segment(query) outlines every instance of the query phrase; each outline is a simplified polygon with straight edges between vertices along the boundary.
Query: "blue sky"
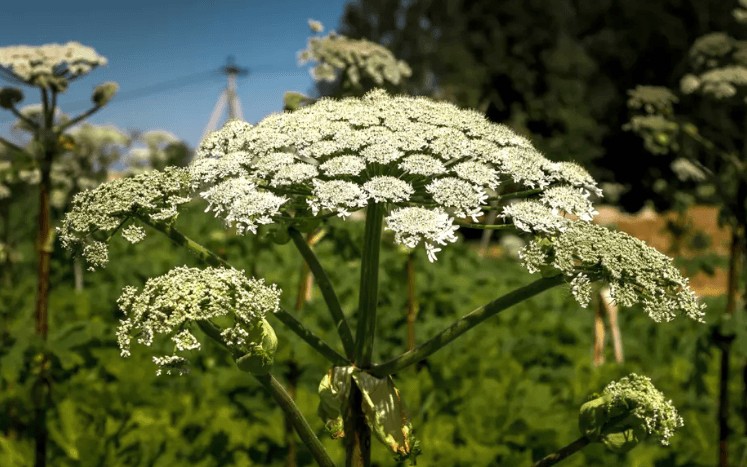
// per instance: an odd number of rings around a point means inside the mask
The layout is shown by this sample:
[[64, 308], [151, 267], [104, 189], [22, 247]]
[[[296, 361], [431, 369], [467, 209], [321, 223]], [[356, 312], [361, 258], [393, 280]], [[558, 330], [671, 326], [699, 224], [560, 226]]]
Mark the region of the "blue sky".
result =
[[[224, 65], [229, 54], [234, 56], [237, 64], [249, 68], [249, 76], [239, 79], [238, 89], [245, 118], [250, 123], [281, 109], [283, 93], [288, 90], [308, 92], [314, 87], [307, 68], [297, 65], [297, 52], [305, 47], [310, 31], [306, 23], [309, 18], [320, 20], [328, 30], [337, 28], [346, 0], [286, 0], [282, 1], [234, 0], [197, 1], [181, 0], [145, 0], [111, 1], [72, 0], [50, 1], [9, 0], [3, 4], [0, 20], [0, 46], [23, 44], [35, 45], [74, 40], [93, 47], [110, 61], [108, 65], [75, 82], [60, 100], [62, 110], [71, 115], [85, 107], [93, 87], [104, 81], [119, 82], [122, 101], [115, 100], [88, 121], [98, 124], [112, 124], [127, 130], [165, 129], [194, 146], [198, 143], [219, 95], [225, 86], [225, 78], [218, 73], [211, 77], [208, 73]], [[190, 76], [194, 78], [191, 84], [139, 98], [127, 98], [128, 92], [170, 80], [179, 80]], [[0, 135], [13, 137], [9, 130], [11, 118], [7, 112], [0, 111]], [[38, 103], [37, 92], [27, 87], [25, 104]]]

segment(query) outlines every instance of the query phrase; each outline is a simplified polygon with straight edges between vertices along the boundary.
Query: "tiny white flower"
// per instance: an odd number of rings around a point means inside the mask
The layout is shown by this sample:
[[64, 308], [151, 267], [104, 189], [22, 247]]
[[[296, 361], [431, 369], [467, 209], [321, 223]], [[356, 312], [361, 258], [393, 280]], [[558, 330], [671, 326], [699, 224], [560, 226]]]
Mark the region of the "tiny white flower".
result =
[[305, 163], [297, 163], [290, 165], [286, 165], [279, 168], [272, 179], [271, 185], [276, 186], [281, 186], [297, 184], [310, 180], [317, 176], [318, 172], [317, 168], [313, 165]]
[[497, 171], [486, 164], [474, 161], [467, 161], [455, 165], [452, 169], [460, 178], [478, 186], [485, 186], [491, 189], [495, 189], [499, 183]]
[[424, 154], [414, 154], [404, 158], [399, 164], [399, 168], [410, 174], [427, 176], [440, 175], [446, 173], [446, 168], [443, 162], [431, 156]]
[[482, 214], [481, 207], [487, 200], [487, 194], [481, 189], [463, 180], [453, 177], [446, 177], [435, 180], [426, 186], [426, 191], [432, 195], [434, 200], [442, 206], [453, 210], [455, 215], [459, 217], [469, 217], [478, 223], [478, 217]]
[[320, 165], [320, 169], [324, 174], [329, 176], [352, 175], [359, 175], [366, 167], [365, 161], [361, 157], [348, 155], [344, 155], [329, 159]]
[[421, 242], [425, 243], [429, 261], [436, 261], [436, 254], [441, 249], [436, 246], [458, 241], [455, 233], [458, 227], [453, 224], [453, 220], [447, 213], [440, 209], [428, 209], [420, 207], [404, 207], [392, 211], [385, 219], [387, 228], [395, 233], [395, 241], [409, 248], [414, 248]]
[[564, 218], [555, 213], [548, 207], [535, 201], [519, 201], [507, 206], [503, 208], [502, 217], [511, 219], [517, 228], [526, 232], [534, 232], [555, 233], [565, 230], [571, 221]]
[[326, 181], [322, 181], [314, 180], [314, 187], [312, 191], [312, 198], [306, 201], [316, 216], [320, 211], [325, 210], [336, 213], [341, 217], [346, 217], [350, 214], [350, 210], [356, 210], [366, 205], [368, 198], [360, 186], [352, 182], [338, 180]]
[[411, 185], [404, 181], [392, 176], [376, 176], [363, 184], [363, 189], [370, 198], [377, 202], [394, 202], [405, 201], [413, 194], [414, 190]]
[[373, 144], [361, 150], [361, 154], [368, 163], [389, 164], [401, 158], [403, 154], [400, 150], [396, 149], [389, 145], [381, 144]]
[[134, 244], [139, 242], [143, 240], [146, 235], [145, 231], [142, 227], [137, 225], [132, 224], [122, 229], [122, 236], [129, 242]]
[[594, 208], [589, 198], [589, 194], [584, 188], [575, 188], [564, 185], [547, 188], [542, 194], [540, 198], [541, 202], [548, 206], [552, 209], [553, 214], [557, 215], [563, 212], [578, 216], [583, 221], [591, 221], [598, 212]]
[[258, 190], [256, 185], [250, 180], [243, 177], [225, 180], [200, 194], [209, 203], [206, 211], [212, 211], [217, 215], [222, 215], [227, 225], [235, 225], [239, 234], [249, 231], [255, 233], [259, 225], [271, 223], [272, 217], [278, 214], [282, 206], [287, 202], [287, 198], [265, 191]]

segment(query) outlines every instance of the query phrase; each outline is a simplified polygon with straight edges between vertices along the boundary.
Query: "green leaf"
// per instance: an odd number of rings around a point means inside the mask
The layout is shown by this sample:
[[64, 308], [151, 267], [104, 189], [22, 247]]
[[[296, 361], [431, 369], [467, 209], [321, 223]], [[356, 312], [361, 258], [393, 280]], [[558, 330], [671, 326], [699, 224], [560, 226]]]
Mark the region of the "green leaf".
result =
[[399, 392], [395, 386], [391, 377], [377, 378], [363, 371], [355, 371], [352, 376], [362, 394], [362, 408], [368, 425], [377, 438], [402, 460], [416, 457], [419, 453], [419, 447], [413, 436], [413, 431], [408, 417], [405, 412]]
[[318, 390], [319, 398], [319, 404], [317, 410], [318, 414], [325, 424], [325, 427], [332, 438], [336, 439], [344, 436], [343, 423], [342, 414], [350, 392], [351, 376], [354, 371], [360, 371], [351, 366], [344, 367], [335, 367], [329, 370], [320, 382]]

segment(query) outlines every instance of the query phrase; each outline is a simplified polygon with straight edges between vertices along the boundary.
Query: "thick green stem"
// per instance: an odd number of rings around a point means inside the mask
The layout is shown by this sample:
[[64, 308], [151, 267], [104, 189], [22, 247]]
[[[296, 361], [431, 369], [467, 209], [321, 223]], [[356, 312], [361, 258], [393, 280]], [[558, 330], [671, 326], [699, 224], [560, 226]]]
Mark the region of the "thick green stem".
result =
[[83, 113], [64, 123], [59, 125], [57, 129], [58, 132], [61, 133], [92, 115], [101, 109], [104, 106], [99, 106], [97, 105]]
[[[53, 242], [50, 199], [52, 186], [51, 177], [52, 165], [57, 152], [56, 136], [52, 130], [52, 123], [55, 110], [54, 104], [50, 102], [48, 91], [42, 87], [41, 94], [43, 113], [43, 124], [35, 130], [35, 139], [40, 144], [39, 165], [40, 176], [39, 189], [39, 204], [37, 238], [37, 288], [35, 310], [35, 324], [36, 332], [44, 342], [48, 339], [48, 313], [50, 282], [50, 265]], [[35, 411], [35, 467], [46, 467], [48, 432], [46, 425], [47, 413], [51, 403], [50, 396], [51, 378], [49, 370], [49, 358], [44, 350], [38, 357], [39, 362], [38, 377], [34, 387]]]
[[[374, 342], [378, 296], [378, 282], [379, 258], [384, 210], [384, 206], [377, 203], [370, 203], [367, 210], [362, 252], [356, 337], [355, 356], [355, 364], [363, 369], [370, 366]], [[362, 410], [362, 394], [358, 386], [352, 383], [343, 419], [345, 435], [346, 467], [368, 467], [370, 463], [371, 433]]]
[[346, 319], [338, 298], [327, 274], [315, 254], [299, 231], [293, 228], [288, 229], [290, 237], [309, 267], [317, 283], [333, 319], [347, 357], [352, 360], [354, 353], [354, 343], [352, 333]]
[[4, 138], [0, 137], [0, 144], [4, 145], [5, 146], [9, 149], [16, 152], [25, 154], [26, 152], [24, 149], [17, 145], [9, 141]]
[[294, 428], [303, 442], [307, 446], [317, 463], [323, 467], [335, 467], [334, 463], [329, 456], [324, 447], [290, 396], [276, 379], [270, 375], [255, 375], [256, 378], [265, 389], [269, 391], [272, 396], [285, 413], [288, 421]]
[[456, 222], [460, 227], [481, 230], [517, 230], [514, 224], [484, 224], [474, 223]]
[[[314, 458], [320, 466], [327, 466], [334, 467], [334, 464], [320, 441], [291, 397], [283, 387], [274, 377], [269, 374], [262, 375], [252, 374], [267, 391], [268, 391], [284, 412], [286, 421], [291, 424], [301, 439], [308, 448]], [[218, 328], [209, 321], [199, 321], [197, 324], [206, 335], [228, 350], [236, 358], [241, 356], [226, 346]]]
[[589, 438], [582, 436], [573, 442], [559, 449], [555, 452], [545, 457], [534, 464], [534, 467], [545, 467], [553, 465], [559, 462], [582, 449], [592, 442]]
[[201, 261], [213, 266], [232, 267], [229, 263], [205, 247], [187, 237], [167, 222], [151, 220], [146, 216], [136, 215], [135, 216], [141, 221], [147, 225], [163, 233], [173, 242], [178, 245], [186, 248], [196, 256]]
[[350, 364], [349, 360], [337, 352], [324, 341], [306, 328], [293, 316], [282, 309], [272, 315], [284, 324], [292, 331], [323, 356], [331, 363], [335, 366], [346, 366]]
[[[728, 386], [730, 379], [730, 361], [733, 336], [723, 336], [719, 333], [716, 337], [721, 348], [721, 355], [719, 379], [718, 419], [719, 431], [719, 466], [724, 467], [729, 465], [729, 455], [728, 443], [730, 434], [729, 417], [729, 395]], [[742, 247], [743, 243], [742, 232], [737, 228], [733, 228], [731, 238], [729, 265], [727, 284], [727, 301], [725, 314], [734, 317], [737, 309], [738, 291], [738, 285], [743, 252]]]
[[383, 377], [392, 374], [424, 359], [436, 352], [463, 334], [487, 319], [512, 306], [564, 282], [564, 276], [556, 276], [549, 278], [542, 278], [525, 286], [496, 299], [487, 304], [476, 309], [456, 321], [437, 335], [410, 351], [406, 352], [400, 356], [382, 364], [373, 366], [370, 373], [378, 377]]
[[375, 331], [378, 296], [378, 288], [379, 258], [384, 210], [384, 205], [377, 203], [371, 203], [367, 210], [361, 262], [361, 269], [359, 293], [359, 302], [357, 320], [355, 359], [356, 365], [364, 369], [370, 365], [373, 349]]

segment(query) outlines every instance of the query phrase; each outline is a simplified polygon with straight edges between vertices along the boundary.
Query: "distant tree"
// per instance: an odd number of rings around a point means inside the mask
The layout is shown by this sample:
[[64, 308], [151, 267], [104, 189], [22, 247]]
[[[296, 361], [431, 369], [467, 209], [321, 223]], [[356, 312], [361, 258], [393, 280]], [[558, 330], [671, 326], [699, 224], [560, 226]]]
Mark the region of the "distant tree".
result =
[[576, 160], [586, 164], [593, 161], [592, 173], [601, 180], [617, 182], [633, 186], [620, 200], [631, 209], [656, 196], [650, 186], [668, 166], [662, 162], [643, 173], [640, 168], [652, 163], [639, 149], [640, 143], [620, 129], [627, 118], [625, 92], [643, 80], [656, 84], [673, 85], [683, 65], [682, 58], [695, 38], [711, 30], [724, 28], [728, 23], [730, 13], [721, 0], [669, 0], [661, 3], [644, 0], [563, 0], [559, 1], [443, 0], [384, 1], [358, 0], [348, 5], [342, 18], [341, 33], [353, 38], [364, 37], [382, 44], [411, 66], [413, 76], [404, 84], [405, 92], [432, 96], [483, 111], [491, 121], [505, 123], [521, 133], [532, 137], [540, 150], [553, 160]]
[[[641, 136], [647, 149], [654, 154], [675, 155], [670, 168], [678, 176], [665, 178], [658, 183], [681, 203], [704, 201], [720, 207], [720, 221], [731, 233], [725, 312], [720, 327], [715, 334], [716, 342], [721, 349], [720, 391], [718, 417], [719, 423], [719, 465], [728, 466], [728, 442], [730, 437], [728, 385], [733, 347], [739, 333], [735, 323], [742, 322], [737, 315], [740, 287], [744, 287], [744, 298], [747, 303], [747, 283], [741, 284], [747, 249], [747, 106], [747, 43], [723, 32], [712, 32], [696, 39], [688, 54], [689, 68], [680, 81], [679, 92], [657, 86], [639, 86], [630, 92], [629, 105], [634, 113], [627, 127]], [[744, 379], [743, 418], [747, 423], [747, 365], [743, 372]], [[747, 9], [739, 8], [733, 12], [739, 23], [747, 24]], [[747, 0], [740, 0], [742, 7], [747, 8]], [[687, 189], [690, 195], [682, 194]]]

